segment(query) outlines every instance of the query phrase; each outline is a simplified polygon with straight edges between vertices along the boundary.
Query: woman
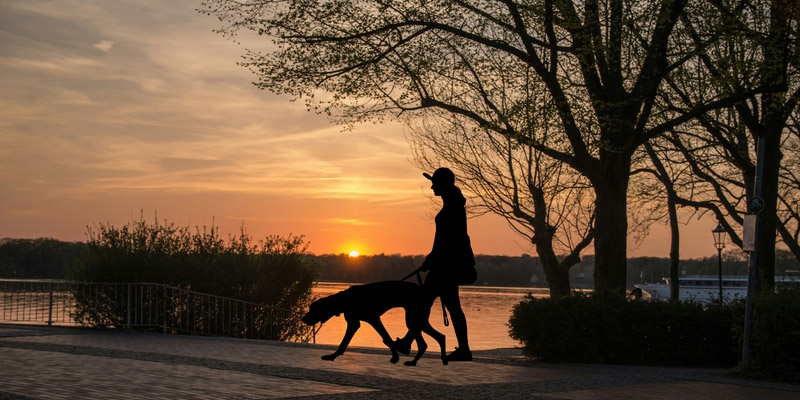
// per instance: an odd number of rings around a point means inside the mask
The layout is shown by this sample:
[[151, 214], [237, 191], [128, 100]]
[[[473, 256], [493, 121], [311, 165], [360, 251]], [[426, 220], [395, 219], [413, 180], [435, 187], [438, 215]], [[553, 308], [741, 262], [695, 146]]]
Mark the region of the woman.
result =
[[432, 187], [435, 195], [442, 197], [443, 205], [441, 210], [435, 217], [436, 231], [432, 250], [419, 269], [428, 272], [423, 286], [431, 295], [432, 300], [439, 297], [450, 315], [458, 343], [456, 350], [447, 356], [448, 361], [472, 361], [472, 356], [468, 341], [467, 324], [460, 302], [458, 285], [473, 283], [476, 279], [475, 260], [467, 230], [465, 206], [466, 201], [459, 188], [455, 186], [455, 180], [453, 172], [447, 168], [439, 168], [431, 175], [423, 173], [426, 178], [432, 181]]

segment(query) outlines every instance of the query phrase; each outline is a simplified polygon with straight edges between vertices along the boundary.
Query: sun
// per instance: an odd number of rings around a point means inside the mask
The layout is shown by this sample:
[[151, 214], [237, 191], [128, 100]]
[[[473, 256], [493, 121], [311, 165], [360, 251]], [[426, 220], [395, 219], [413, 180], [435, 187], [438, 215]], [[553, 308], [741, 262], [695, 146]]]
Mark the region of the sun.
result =
[[359, 257], [359, 252], [355, 250], [353, 250], [349, 252], [349, 257], [354, 258]]

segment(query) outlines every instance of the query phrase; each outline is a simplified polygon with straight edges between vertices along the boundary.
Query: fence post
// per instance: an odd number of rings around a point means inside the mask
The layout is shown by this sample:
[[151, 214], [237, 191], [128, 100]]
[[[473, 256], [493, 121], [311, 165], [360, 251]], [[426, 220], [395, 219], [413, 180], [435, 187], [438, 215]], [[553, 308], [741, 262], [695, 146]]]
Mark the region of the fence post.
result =
[[163, 285], [163, 316], [164, 320], [163, 325], [163, 333], [166, 334], [167, 332], [167, 289], [166, 285]]
[[127, 315], [126, 319], [127, 321], [126, 328], [130, 330], [131, 324], [131, 284], [127, 284]]
[[51, 281], [49, 284], [49, 299], [48, 314], [48, 318], [47, 325], [50, 326], [52, 325], [53, 297], [53, 284]]

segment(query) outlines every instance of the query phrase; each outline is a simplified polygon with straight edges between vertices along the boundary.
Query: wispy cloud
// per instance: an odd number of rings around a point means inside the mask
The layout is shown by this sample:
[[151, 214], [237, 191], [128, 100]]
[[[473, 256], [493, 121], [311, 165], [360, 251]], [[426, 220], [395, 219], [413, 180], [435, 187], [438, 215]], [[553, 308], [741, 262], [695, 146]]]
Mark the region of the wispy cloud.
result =
[[109, 40], [103, 40], [99, 42], [94, 44], [93, 47], [94, 47], [106, 53], [107, 53], [113, 48], [114, 42]]
[[[222, 221], [249, 221], [261, 229], [307, 233], [318, 246], [335, 246], [340, 237], [324, 238], [333, 226], [336, 232], [378, 238], [377, 226], [397, 226], [401, 208], [427, 202], [420, 194], [420, 174], [408, 163], [408, 148], [398, 125], [366, 125], [346, 133], [323, 117], [308, 112], [303, 105], [254, 89], [250, 72], [235, 65], [245, 47], [263, 47], [264, 39], [241, 38], [244, 45], [238, 45], [212, 33], [218, 21], [196, 13], [194, 0], [164, 2], [159, 0], [98, 2], [76, 0], [66, 4], [54, 1], [0, 3], [0, 130], [0, 172], [7, 211], [0, 211], [0, 226], [9, 227], [0, 236], [38, 229], [46, 236], [73, 228], [73, 239], [82, 237], [84, 225], [116, 214], [126, 218], [143, 208], [158, 209], [161, 217], [195, 221], [215, 215], [237, 215]], [[393, 243], [373, 246], [386, 251], [410, 251]], [[411, 224], [430, 224], [421, 217]], [[58, 214], [59, 226], [51, 216]]]
[[357, 219], [349, 218], [333, 218], [325, 221], [326, 223], [338, 225], [342, 225], [365, 226], [371, 226], [378, 225], [378, 222], [369, 221], [365, 221]]
[[[235, 233], [243, 220], [255, 236], [271, 233], [306, 233], [315, 252], [344, 251], [343, 243], [351, 243], [369, 251], [419, 254], [429, 250], [433, 232], [430, 210], [438, 206], [438, 199], [430, 200], [427, 182], [407, 160], [411, 156], [400, 127], [395, 124], [358, 126], [354, 132], [343, 132], [323, 117], [307, 112], [303, 105], [253, 88], [251, 72], [235, 65], [246, 47], [258, 50], [272, 46], [263, 37], [240, 36], [241, 46], [212, 33], [219, 21], [197, 13], [198, 0], [74, 0], [0, 1], [0, 212], [0, 236], [54, 236], [72, 240], [84, 239], [84, 226], [98, 221], [127, 222], [143, 209], [182, 224], [203, 226], [217, 214], [219, 224]], [[521, 246], [502, 220], [482, 217], [469, 222], [476, 252], [519, 254]]]

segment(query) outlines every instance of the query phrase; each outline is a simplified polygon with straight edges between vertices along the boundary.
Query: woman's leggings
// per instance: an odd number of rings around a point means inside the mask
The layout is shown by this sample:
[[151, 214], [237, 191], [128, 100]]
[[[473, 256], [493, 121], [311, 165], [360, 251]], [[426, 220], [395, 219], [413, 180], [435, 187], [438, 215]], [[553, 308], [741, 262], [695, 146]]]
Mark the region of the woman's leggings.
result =
[[443, 285], [437, 289], [437, 293], [450, 316], [458, 343], [458, 347], [463, 350], [470, 350], [468, 339], [467, 323], [465, 315], [461, 307], [459, 292], [459, 287], [453, 284], [451, 285]]

